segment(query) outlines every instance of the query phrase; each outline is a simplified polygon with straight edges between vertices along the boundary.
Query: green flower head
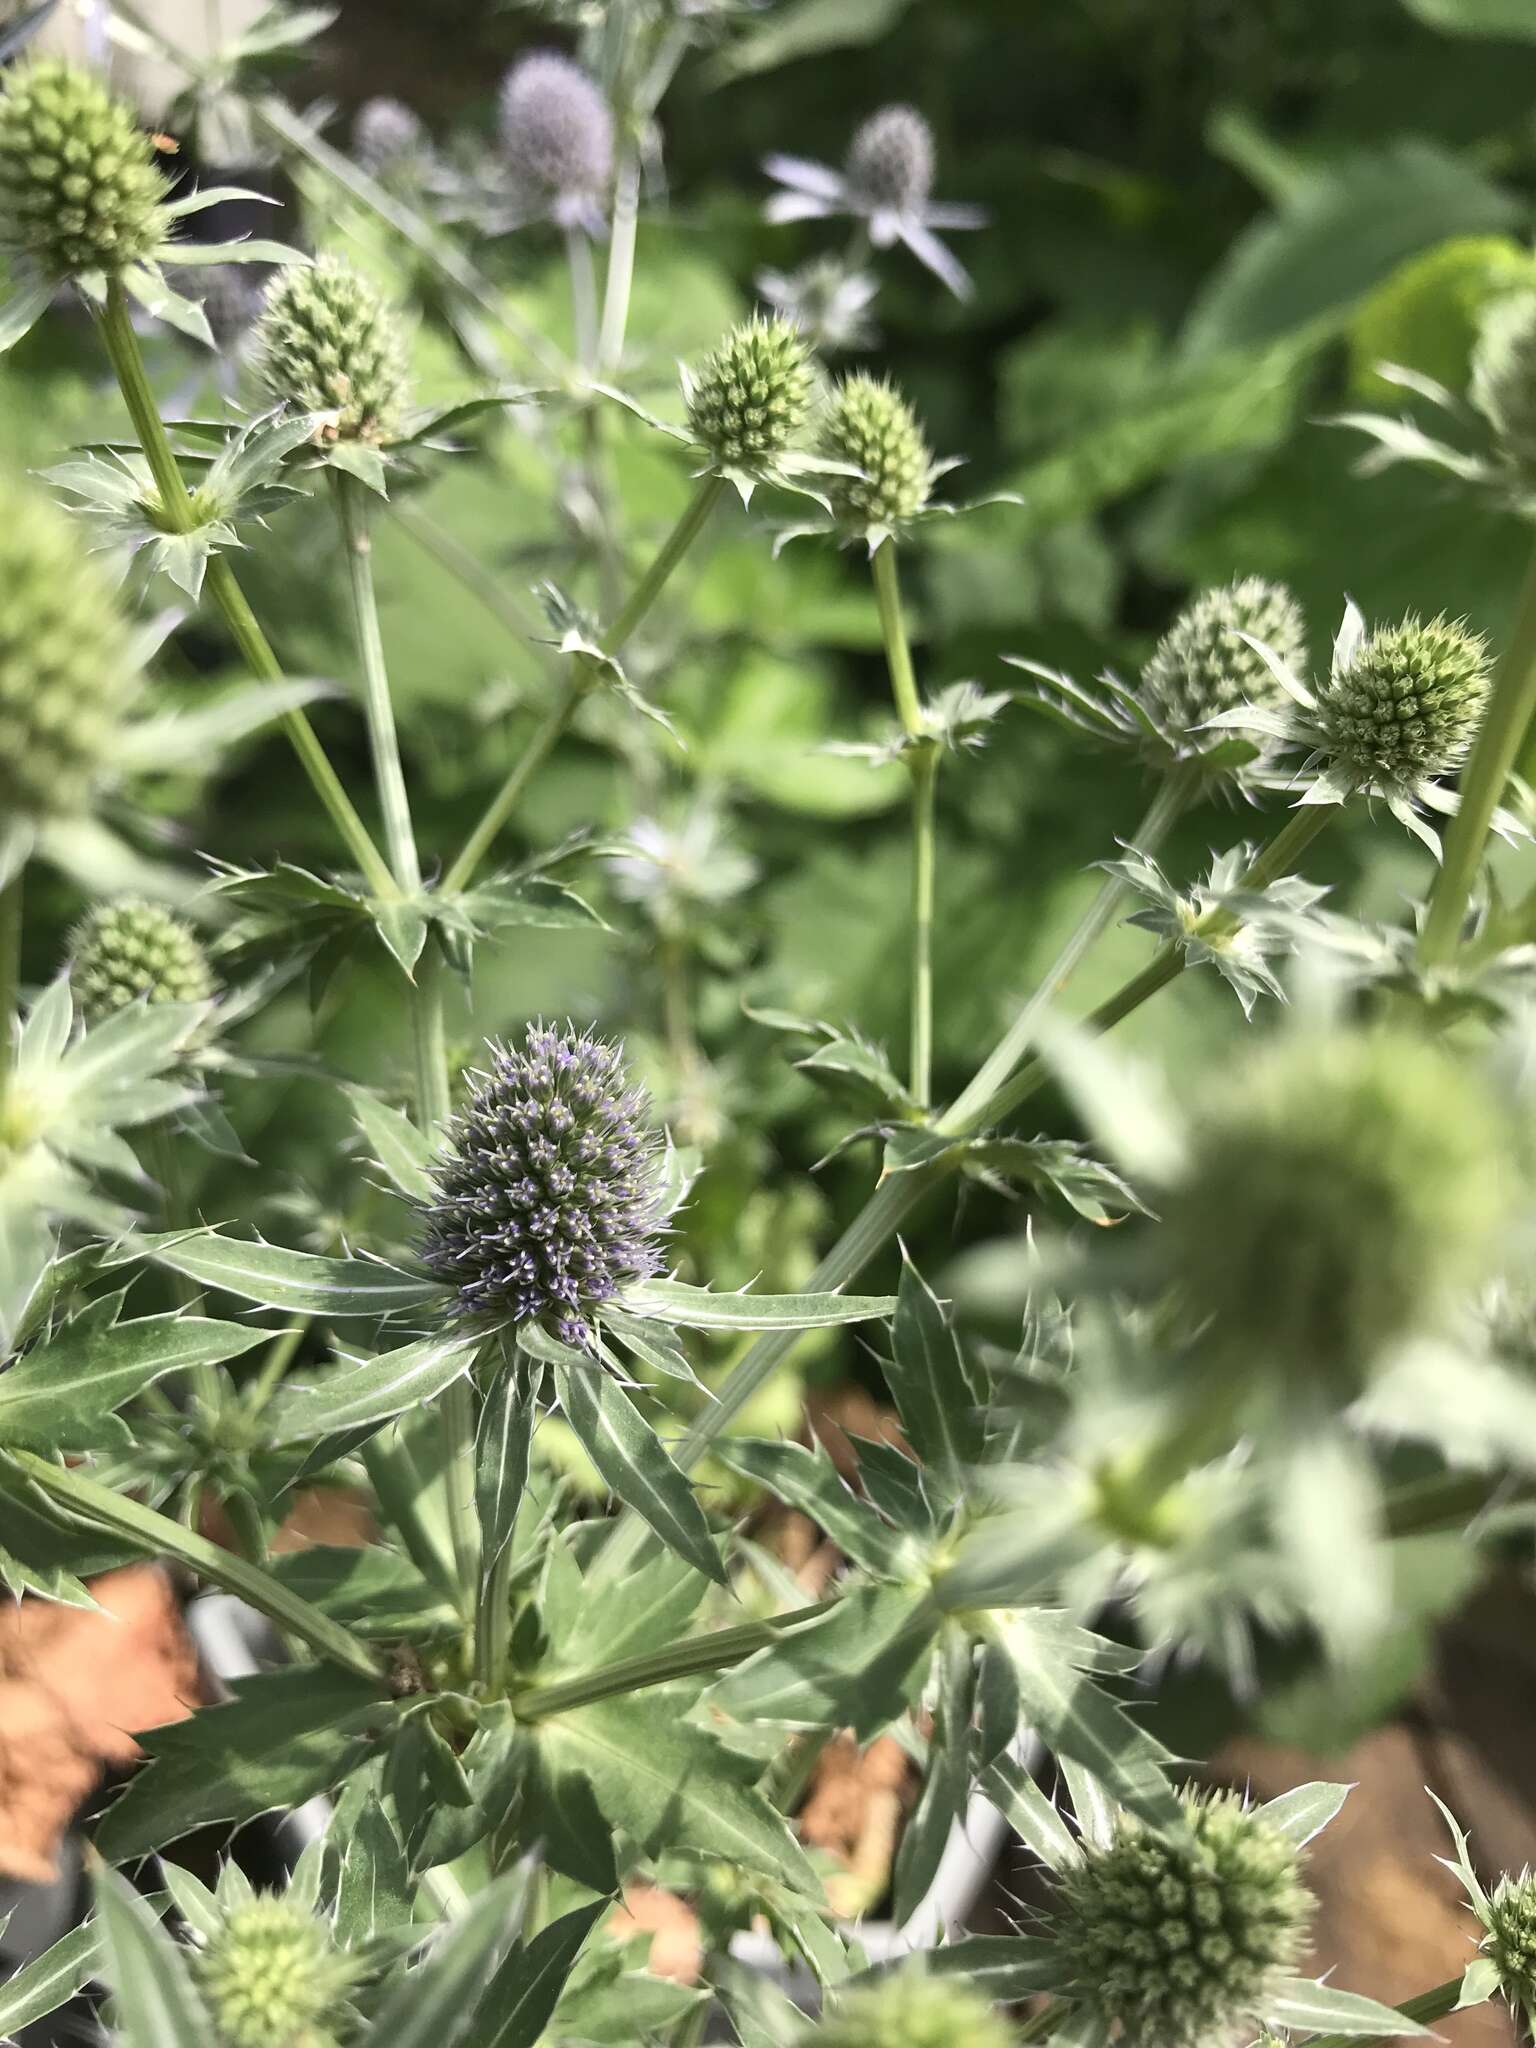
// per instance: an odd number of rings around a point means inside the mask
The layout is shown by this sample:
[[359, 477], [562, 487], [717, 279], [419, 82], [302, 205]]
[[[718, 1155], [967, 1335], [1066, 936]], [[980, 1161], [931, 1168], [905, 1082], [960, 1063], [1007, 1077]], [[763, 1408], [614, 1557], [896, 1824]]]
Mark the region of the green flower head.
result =
[[911, 407], [889, 382], [860, 373], [846, 378], [836, 390], [821, 430], [821, 454], [835, 462], [850, 465], [860, 473], [854, 477], [834, 472], [827, 478], [827, 490], [840, 524], [862, 533], [872, 528], [896, 530], [920, 513], [928, 502], [933, 475], [933, 458]]
[[326, 438], [382, 445], [395, 438], [409, 387], [405, 343], [397, 318], [366, 279], [340, 259], [323, 258], [310, 266], [295, 266], [279, 274], [270, 289], [256, 331], [256, 354], [261, 376], [273, 397], [301, 412], [330, 412], [337, 416]]
[[94, 908], [76, 929], [70, 944], [70, 980], [80, 1010], [88, 1025], [97, 1024], [134, 1003], [192, 1003], [206, 1001], [213, 993], [213, 980], [204, 950], [194, 929], [185, 919], [153, 901], [129, 897]]
[[723, 468], [750, 471], [772, 463], [788, 451], [807, 417], [812, 385], [809, 350], [797, 329], [782, 319], [755, 318], [734, 328], [692, 376], [686, 391], [691, 432], [712, 461]]
[[1298, 602], [1284, 586], [1254, 575], [1202, 593], [1186, 605], [1159, 642], [1141, 674], [1141, 696], [1162, 727], [1179, 738], [1194, 734], [1213, 716], [1242, 704], [1271, 705], [1282, 699], [1281, 687], [1249, 640], [1263, 642], [1291, 669], [1306, 666], [1306, 623]]
[[92, 73], [67, 62], [46, 59], [8, 71], [0, 101], [0, 239], [12, 254], [30, 262], [43, 277], [59, 283], [91, 272], [113, 275], [153, 257], [167, 239], [163, 205], [167, 187], [132, 108], [112, 95]]
[[1276, 1981], [1293, 1970], [1301, 1951], [1311, 1901], [1298, 1876], [1296, 1849], [1276, 1830], [1232, 1794], [1185, 1801], [1185, 1830], [1161, 1836], [1124, 1817], [1108, 1846], [1090, 1851], [1062, 1876], [1052, 1926], [1070, 1970], [1070, 1993], [1137, 2048], [1233, 2048], [1248, 2041]]
[[930, 1975], [915, 1967], [905, 1968], [866, 1987], [851, 1990], [802, 2037], [803, 2048], [1012, 2048], [1013, 2032], [1005, 2019], [977, 1992], [957, 1977]]
[[1366, 633], [1334, 666], [1330, 680], [1318, 690], [1315, 715], [1320, 750], [1333, 768], [1363, 787], [1408, 788], [1459, 766], [1469, 749], [1489, 689], [1489, 669], [1485, 639], [1443, 616], [1424, 623], [1411, 614], [1399, 623]]
[[1501, 1990], [1512, 2005], [1526, 2013], [1536, 2011], [1536, 1878], [1528, 1869], [1517, 1876], [1502, 1876], [1488, 1899], [1484, 1917], [1486, 1932], [1481, 1948], [1497, 1968]]
[[199, 1986], [214, 2021], [220, 2048], [329, 2048], [334, 2036], [326, 2022], [353, 1973], [349, 1960], [335, 1949], [325, 1924], [304, 1908], [277, 1894], [262, 1894], [230, 1911], [223, 1926], [197, 1960]]

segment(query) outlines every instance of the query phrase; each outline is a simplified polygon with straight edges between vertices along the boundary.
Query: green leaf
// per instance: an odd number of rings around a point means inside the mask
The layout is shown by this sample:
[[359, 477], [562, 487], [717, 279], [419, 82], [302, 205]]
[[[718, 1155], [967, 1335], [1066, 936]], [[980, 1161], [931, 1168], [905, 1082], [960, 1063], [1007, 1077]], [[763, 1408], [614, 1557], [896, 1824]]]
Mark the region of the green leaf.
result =
[[412, 1276], [378, 1260], [329, 1258], [267, 1244], [260, 1240], [237, 1240], [211, 1230], [143, 1236], [124, 1247], [118, 1263], [144, 1254], [204, 1287], [220, 1289], [241, 1298], [291, 1313], [338, 1317], [377, 1316], [419, 1307], [443, 1295], [444, 1289], [434, 1280]]
[[667, 1546], [709, 1577], [725, 1585], [726, 1575], [706, 1519], [687, 1477], [678, 1469], [652, 1428], [613, 1378], [593, 1362], [578, 1358], [575, 1363], [554, 1366], [559, 1404], [571, 1428], [615, 1496], [640, 1515]]
[[621, 1576], [596, 1585], [590, 1577], [582, 1585], [574, 1628], [556, 1638], [562, 1661], [577, 1669], [615, 1662], [667, 1646], [681, 1639], [704, 1596], [709, 1581], [684, 1559], [669, 1551], [655, 1550], [639, 1565], [628, 1567]]
[[198, 1711], [187, 1720], [140, 1733], [139, 1740], [149, 1759], [99, 1824], [95, 1845], [108, 1861], [116, 1864], [151, 1852], [209, 1822], [242, 1822], [274, 1808], [296, 1806], [338, 1783], [366, 1758], [372, 1736], [399, 1712], [364, 1681], [324, 1665], [298, 1667], [235, 1681], [231, 1703]]
[[376, 1543], [364, 1546], [317, 1546], [270, 1556], [266, 1568], [274, 1579], [316, 1608], [373, 1641], [428, 1636], [454, 1628], [457, 1616], [441, 1590], [429, 1584], [409, 1559]]
[[263, 1413], [268, 1442], [277, 1445], [307, 1442], [345, 1430], [381, 1424], [405, 1410], [434, 1399], [466, 1372], [485, 1338], [478, 1332], [451, 1331], [436, 1334], [369, 1359], [346, 1363], [321, 1375], [309, 1387], [287, 1382]]
[[7, 351], [27, 335], [46, 311], [53, 297], [53, 286], [44, 282], [14, 285], [0, 303], [0, 353]]
[[975, 1685], [973, 1641], [957, 1624], [949, 1623], [941, 1639], [938, 1662], [939, 1684], [922, 1793], [902, 1835], [893, 1877], [893, 1904], [896, 1921], [903, 1925], [916, 1913], [930, 1890], [952, 1830], [963, 1817], [969, 1790], [970, 1737]]
[[1267, 1997], [1265, 2020], [1304, 2032], [1319, 2032], [1325, 2029], [1336, 2034], [1394, 2041], [1402, 2037], [1430, 2037], [1433, 2030], [1408, 2018], [1400, 2009], [1388, 2007], [1360, 1995], [1304, 1979], [1287, 1979]]
[[452, 2048], [470, 2036], [479, 2002], [500, 1961], [516, 1918], [511, 1909], [527, 1884], [523, 1873], [515, 1870], [489, 1884], [433, 1947], [426, 1959], [411, 1966], [377, 2014], [371, 2032], [391, 2048]]
[[1029, 1849], [1054, 1873], [1061, 1873], [1082, 1860], [1082, 1849], [1060, 1812], [1017, 1758], [1004, 1754], [994, 1761], [981, 1779], [981, 1789], [1015, 1829]]
[[[1003, 2005], [1021, 2001], [1036, 1993], [1058, 1989], [1067, 1973], [1059, 1942], [1032, 1936], [967, 1936], [923, 1952], [922, 1963], [926, 1974], [964, 1979], [986, 2000]], [[911, 1966], [908, 1958], [897, 1958], [850, 1981], [854, 1984], [863, 1984]], [[1051, 2040], [1060, 2038], [1053, 2029]]]
[[29, 1443], [46, 1450], [70, 1452], [129, 1445], [129, 1432], [111, 1412], [166, 1373], [225, 1361], [269, 1340], [271, 1333], [259, 1327], [222, 1322], [196, 1316], [160, 1315], [101, 1329], [68, 1326], [49, 1342], [33, 1350], [0, 1377], [0, 1440]]
[[743, 2048], [799, 2048], [805, 2033], [805, 2017], [781, 1989], [758, 1971], [722, 1955], [711, 1959], [709, 1977]]
[[1344, 1804], [1352, 1787], [1346, 1784], [1312, 1782], [1295, 1788], [1271, 1800], [1258, 1809], [1258, 1815], [1272, 1828], [1280, 1832], [1293, 1847], [1301, 1849], [1331, 1823]]
[[688, 1328], [733, 1332], [830, 1327], [889, 1317], [897, 1307], [894, 1298], [850, 1296], [836, 1294], [762, 1295], [719, 1293], [674, 1281], [652, 1280], [635, 1289], [620, 1305], [632, 1315]]
[[745, 1723], [767, 1719], [799, 1727], [848, 1726], [863, 1739], [877, 1733], [910, 1704], [923, 1677], [941, 1620], [920, 1587], [873, 1585], [844, 1594], [824, 1618], [776, 1642], [729, 1674], [710, 1695], [720, 1710]]
[[794, 0], [777, 10], [771, 20], [738, 39], [709, 69], [713, 82], [763, 72], [827, 50], [875, 43], [887, 33], [911, 4], [911, 0]]
[[477, 1426], [475, 1450], [475, 1497], [480, 1532], [482, 1580], [488, 1580], [512, 1536], [528, 1477], [530, 1445], [536, 1416], [535, 1371], [517, 1352], [492, 1353], [491, 1372]]
[[852, 1492], [819, 1440], [813, 1450], [792, 1442], [729, 1437], [716, 1444], [714, 1454], [725, 1466], [759, 1483], [783, 1503], [806, 1514], [858, 1564], [879, 1576], [893, 1577], [904, 1546], [903, 1537]]
[[609, 1907], [609, 1899], [603, 1898], [556, 1918], [527, 1944], [519, 1944], [503, 1959], [482, 1996], [470, 2038], [471, 2048], [535, 2048], [549, 2021], [588, 1933]]
[[634, 2043], [676, 2041], [681, 2024], [705, 2005], [708, 1994], [703, 1989], [662, 1979], [643, 1967], [626, 1966], [622, 1949], [589, 1950], [579, 1963], [552, 2019], [550, 2032], [557, 2042], [583, 2043], [583, 2048], [634, 2048]]
[[377, 1796], [369, 1792], [342, 1834], [336, 1889], [335, 1929], [338, 1945], [352, 1950], [380, 1934], [412, 1923], [414, 1890], [401, 1840]]
[[114, 2037], [122, 2048], [206, 2048], [214, 2033], [193, 1982], [186, 1950], [163, 1930], [151, 1907], [118, 1872], [102, 1871], [96, 1879], [96, 1919], [103, 1973], [114, 1994]]
[[98, 1930], [94, 1922], [73, 1928], [44, 1952], [14, 1971], [0, 1986], [0, 2038], [7, 2039], [66, 2003], [96, 1975], [99, 1962]]
[[911, 1261], [904, 1256], [893, 1333], [893, 1356], [886, 1375], [903, 1427], [915, 1451], [957, 1491], [982, 1453], [983, 1423], [978, 1393], [969, 1376], [959, 1343], [940, 1303]]
[[355, 1087], [345, 1090], [361, 1132], [372, 1149], [375, 1159], [400, 1194], [415, 1202], [431, 1202], [436, 1192], [432, 1170], [436, 1155], [434, 1146], [402, 1112], [387, 1104], [365, 1088]]
[[1409, 12], [1432, 27], [1451, 34], [1517, 40], [1536, 40], [1536, 16], [1527, 0], [1402, 0]]

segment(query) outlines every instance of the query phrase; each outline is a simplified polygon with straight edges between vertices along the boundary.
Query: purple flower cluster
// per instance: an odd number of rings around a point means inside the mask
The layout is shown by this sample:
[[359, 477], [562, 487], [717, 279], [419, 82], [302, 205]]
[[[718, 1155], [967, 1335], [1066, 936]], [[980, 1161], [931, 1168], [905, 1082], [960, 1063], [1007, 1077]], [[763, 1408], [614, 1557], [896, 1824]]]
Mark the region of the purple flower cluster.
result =
[[459, 1316], [489, 1323], [542, 1322], [567, 1344], [591, 1348], [590, 1311], [660, 1270], [660, 1140], [646, 1119], [647, 1098], [628, 1084], [619, 1048], [582, 1033], [532, 1024], [521, 1051], [492, 1045], [490, 1067], [450, 1128], [448, 1150], [437, 1170], [438, 1200], [430, 1207], [423, 1256], [436, 1276], [457, 1289]]

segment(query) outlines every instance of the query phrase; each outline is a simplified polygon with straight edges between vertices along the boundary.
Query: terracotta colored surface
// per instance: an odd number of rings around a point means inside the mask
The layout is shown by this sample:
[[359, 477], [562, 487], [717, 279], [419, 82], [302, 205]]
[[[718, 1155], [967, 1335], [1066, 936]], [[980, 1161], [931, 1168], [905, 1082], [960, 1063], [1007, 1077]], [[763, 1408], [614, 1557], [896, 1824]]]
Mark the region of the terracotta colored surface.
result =
[[197, 1698], [199, 1676], [169, 1580], [159, 1568], [145, 1565], [111, 1572], [91, 1583], [100, 1611], [90, 1612], [31, 1599], [0, 1606], [0, 1874], [27, 1881], [44, 1882], [54, 1875], [58, 1841], [82, 1801], [93, 1791], [105, 1767], [126, 1765], [140, 1752], [128, 1731], [184, 1718]]
[[648, 1967], [652, 1974], [686, 1984], [697, 1982], [703, 1959], [703, 1943], [698, 1919], [691, 1907], [675, 1894], [650, 1885], [638, 1884], [625, 1887], [622, 1905], [608, 1918], [607, 1929], [618, 1941], [649, 1938]]

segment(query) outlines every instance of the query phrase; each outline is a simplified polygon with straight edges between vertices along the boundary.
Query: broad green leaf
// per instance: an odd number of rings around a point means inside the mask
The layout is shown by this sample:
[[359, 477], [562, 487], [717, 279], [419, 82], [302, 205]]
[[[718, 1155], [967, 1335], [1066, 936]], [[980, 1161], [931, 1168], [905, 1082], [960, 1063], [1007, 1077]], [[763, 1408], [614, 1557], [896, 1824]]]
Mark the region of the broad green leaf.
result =
[[0, 1986], [0, 2039], [7, 2039], [66, 2003], [95, 1976], [99, 1963], [98, 1929], [93, 1922], [72, 1929], [45, 1951], [14, 1971]]
[[420, 1307], [445, 1293], [437, 1281], [409, 1275], [383, 1262], [365, 1259], [336, 1259], [288, 1249], [256, 1240], [237, 1240], [211, 1230], [188, 1233], [164, 1233], [137, 1238], [122, 1252], [123, 1259], [146, 1255], [204, 1287], [217, 1288], [247, 1300], [292, 1313], [338, 1317], [379, 1315]]
[[383, 1789], [394, 1808], [410, 1869], [416, 1874], [462, 1855], [486, 1834], [491, 1817], [477, 1807], [464, 1764], [426, 1714], [414, 1713], [399, 1728], [385, 1761]]
[[310, 1386], [286, 1383], [264, 1413], [264, 1423], [269, 1443], [280, 1445], [303, 1442], [368, 1425], [382, 1424], [405, 1410], [433, 1400], [466, 1372], [484, 1339], [481, 1333], [449, 1330], [368, 1359], [346, 1363], [321, 1375]]
[[129, 1443], [128, 1431], [111, 1412], [166, 1373], [226, 1361], [270, 1340], [270, 1331], [196, 1316], [161, 1315], [99, 1329], [72, 1324], [0, 1375], [0, 1439], [31, 1444], [45, 1450], [78, 1451]]
[[371, 1733], [387, 1726], [399, 1711], [365, 1682], [324, 1664], [294, 1668], [235, 1681], [231, 1703], [195, 1712], [189, 1719], [140, 1733], [139, 1740], [150, 1758], [99, 1823], [95, 1845], [109, 1862], [118, 1863], [153, 1852], [207, 1822], [242, 1822], [274, 1808], [294, 1806], [342, 1781], [368, 1755]]
[[377, 1543], [361, 1546], [315, 1545], [305, 1549], [272, 1555], [266, 1567], [276, 1580], [318, 1609], [371, 1640], [438, 1635], [457, 1626], [457, 1615], [440, 1591], [429, 1584], [408, 1558]]
[[1391, 2040], [1407, 2037], [1431, 2037], [1432, 2029], [1411, 2019], [1399, 2009], [1388, 2007], [1361, 1995], [1304, 1979], [1288, 1979], [1268, 1995], [1264, 2017], [1270, 2022], [1303, 2032], [1328, 2032], [1340, 2035]]
[[981, 1790], [993, 1802], [1034, 1854], [1053, 1872], [1060, 1873], [1082, 1860], [1082, 1849], [1060, 1812], [1017, 1758], [1006, 1754], [998, 1757], [981, 1778]]
[[206, 2048], [214, 2033], [192, 1980], [187, 1951], [164, 1931], [148, 1903], [116, 1871], [101, 1871], [96, 1882], [96, 1922], [103, 1973], [114, 1994], [115, 2039], [123, 2048]]
[[932, 1885], [952, 1830], [963, 1818], [969, 1791], [970, 1736], [975, 1684], [972, 1638], [952, 1622], [941, 1637], [938, 1659], [939, 1682], [922, 1792], [903, 1832], [893, 1877], [893, 1908], [897, 1922], [904, 1925], [921, 1906]]
[[426, 1955], [408, 1970], [376, 2015], [371, 2032], [390, 2048], [453, 2048], [470, 2037], [479, 2001], [499, 1963], [515, 1925], [513, 1906], [527, 1884], [524, 1872], [512, 1871], [488, 1885]]
[[700, 1988], [663, 1979], [642, 1967], [626, 1966], [622, 1951], [590, 1951], [582, 1958], [559, 2003], [549, 2031], [557, 2042], [579, 2042], [590, 2048], [634, 2048], [634, 2043], [676, 2040], [680, 2026], [703, 2007], [709, 1994]]
[[346, 1949], [359, 1947], [379, 1934], [412, 1923], [414, 1890], [401, 1840], [377, 1796], [369, 1792], [341, 1835], [336, 1888], [335, 1924], [337, 1943]]
[[1498, 1995], [1502, 1986], [1502, 1976], [1497, 1962], [1493, 1957], [1480, 1955], [1469, 1964], [1464, 1972], [1455, 2010], [1460, 2011], [1486, 2002]]
[[559, 1407], [613, 1494], [640, 1515], [668, 1547], [722, 1585], [727, 1579], [705, 1517], [687, 1477], [678, 1469], [651, 1427], [612, 1376], [590, 1361], [579, 1361], [572, 1365], [556, 1364], [555, 1371]]
[[525, 1945], [517, 1945], [503, 1958], [480, 2000], [470, 2037], [470, 2048], [535, 2048], [549, 2021], [587, 1935], [611, 1903], [604, 1897], [558, 1917]]
[[850, 1491], [823, 1445], [818, 1442], [814, 1450], [791, 1442], [728, 1437], [715, 1445], [714, 1455], [725, 1465], [762, 1485], [786, 1505], [803, 1511], [855, 1562], [877, 1575], [892, 1576], [904, 1546], [902, 1536]]
[[721, 1954], [710, 1961], [709, 1978], [743, 2048], [798, 2048], [805, 2035], [805, 2016], [780, 1988], [758, 1971]]
[[910, 1260], [904, 1256], [893, 1330], [893, 1356], [886, 1375], [907, 1436], [915, 1451], [953, 1487], [959, 1488], [980, 1455], [984, 1435], [977, 1390], [971, 1381], [956, 1336], [938, 1300]]
[[[986, 1999], [999, 2004], [1017, 2003], [1036, 1993], [1060, 1989], [1067, 1972], [1058, 1943], [1043, 1937], [1022, 1936], [965, 1936], [923, 1953], [923, 1968], [927, 1974], [961, 1977]], [[855, 1984], [894, 1974], [911, 1965], [903, 1957], [853, 1979]]]
[[598, 1663], [609, 1664], [675, 1643], [684, 1635], [705, 1594], [709, 1582], [688, 1561], [669, 1551], [653, 1551], [642, 1563], [626, 1568], [622, 1576], [594, 1586], [591, 1577], [583, 1583], [572, 1630], [555, 1638], [562, 1661], [579, 1670]]
[[1499, 39], [1536, 40], [1536, 13], [1527, 0], [1402, 0], [1409, 12], [1432, 27], [1452, 34]]
[[1344, 1804], [1352, 1787], [1345, 1784], [1313, 1782], [1294, 1788], [1258, 1808], [1258, 1815], [1297, 1849], [1302, 1848], [1331, 1823]]
[[773, 1720], [800, 1727], [847, 1726], [862, 1738], [872, 1736], [897, 1717], [916, 1695], [941, 1619], [920, 1588], [873, 1585], [843, 1595], [823, 1619], [795, 1631], [731, 1672], [712, 1692], [712, 1702], [740, 1721]]
[[850, 1296], [836, 1294], [762, 1295], [719, 1293], [674, 1281], [652, 1280], [635, 1289], [620, 1305], [632, 1315], [688, 1328], [732, 1332], [830, 1327], [891, 1316], [896, 1308], [895, 1298]]
[[530, 1449], [536, 1414], [534, 1387], [540, 1372], [511, 1349], [491, 1353], [490, 1372], [477, 1427], [475, 1450], [475, 1497], [480, 1534], [482, 1578], [488, 1578], [511, 1539], [528, 1474]]
[[402, 1112], [382, 1101], [369, 1090], [354, 1086], [346, 1091], [362, 1135], [372, 1149], [374, 1158], [400, 1194], [415, 1202], [430, 1202], [436, 1193], [432, 1170], [436, 1154], [433, 1145]]

